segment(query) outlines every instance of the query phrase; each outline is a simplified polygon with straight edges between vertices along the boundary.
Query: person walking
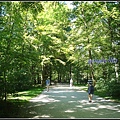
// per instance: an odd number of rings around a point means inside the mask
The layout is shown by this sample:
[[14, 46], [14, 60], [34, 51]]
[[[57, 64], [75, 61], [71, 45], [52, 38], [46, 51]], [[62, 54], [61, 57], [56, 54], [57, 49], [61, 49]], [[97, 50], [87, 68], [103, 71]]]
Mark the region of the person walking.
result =
[[49, 90], [50, 81], [48, 77], [46, 81], [47, 93]]
[[94, 79], [93, 80], [91, 76], [90, 79], [88, 81], [88, 96], [89, 102], [92, 102], [93, 95], [94, 93], [94, 89], [96, 82]]
[[73, 81], [71, 77], [70, 82], [70, 87], [74, 86], [73, 85]]

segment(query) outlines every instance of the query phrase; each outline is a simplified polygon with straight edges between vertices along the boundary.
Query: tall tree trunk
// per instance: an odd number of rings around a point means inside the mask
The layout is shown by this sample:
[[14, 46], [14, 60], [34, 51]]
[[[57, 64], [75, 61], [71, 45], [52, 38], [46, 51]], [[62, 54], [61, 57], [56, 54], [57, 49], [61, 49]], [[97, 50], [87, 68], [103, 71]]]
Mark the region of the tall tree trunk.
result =
[[72, 66], [70, 62], [70, 78], [72, 78]]
[[6, 78], [6, 71], [4, 71], [3, 74], [4, 88], [4, 96], [5, 100], [4, 98], [5, 102], [7, 99], [7, 95], [6, 86], [7, 86], [6, 83], [7, 85], [6, 81], [7, 83]]
[[[93, 68], [93, 64], [91, 64], [93, 63], [89, 64], [90, 71], [89, 76], [93, 78], [94, 78]], [[83, 20], [84, 24], [85, 27], [87, 32], [88, 27], [86, 21], [87, 20], [83, 17], [84, 22]], [[91, 49], [88, 50], [89, 54], [89, 59], [93, 60], [92, 59], [92, 56]], [[89, 35], [88, 37], [87, 35], [88, 39], [88, 45], [90, 42]], [[82, 13], [84, 17], [84, 10], [82, 8]]]
[[[94, 75], [93, 68], [93, 64], [92, 61], [90, 65], [89, 63], [90, 69], [89, 77], [93, 77], [91, 78], [94, 79]], [[91, 48], [89, 51], [89, 59], [91, 59], [92, 60]], [[89, 40], [88, 38], [88, 42], [89, 44]]]

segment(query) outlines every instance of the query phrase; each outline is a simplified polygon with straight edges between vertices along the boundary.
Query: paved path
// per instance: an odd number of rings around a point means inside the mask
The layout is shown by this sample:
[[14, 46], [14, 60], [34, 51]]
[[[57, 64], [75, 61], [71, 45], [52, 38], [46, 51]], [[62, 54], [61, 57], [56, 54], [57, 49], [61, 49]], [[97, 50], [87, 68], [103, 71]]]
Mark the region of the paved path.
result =
[[100, 97], [94, 95], [92, 104], [88, 102], [87, 92], [80, 90], [80, 87], [69, 87], [69, 85], [58, 85], [56, 86], [51, 86], [49, 92], [46, 91], [46, 89], [38, 96], [30, 100], [30, 103], [26, 104], [25, 109], [26, 109], [26, 113], [22, 113], [22, 111], [20, 112], [20, 116], [22, 116], [24, 118], [64, 118], [70, 118], [68, 119], [77, 118], [120, 118], [120, 105], [119, 103], [115, 103], [109, 100], [106, 100]]

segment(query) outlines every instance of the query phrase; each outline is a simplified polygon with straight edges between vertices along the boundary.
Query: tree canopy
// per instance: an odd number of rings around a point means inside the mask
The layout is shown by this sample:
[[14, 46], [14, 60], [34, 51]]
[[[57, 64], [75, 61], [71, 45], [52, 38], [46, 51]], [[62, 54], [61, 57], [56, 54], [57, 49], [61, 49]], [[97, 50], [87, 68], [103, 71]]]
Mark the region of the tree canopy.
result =
[[[110, 90], [109, 94], [113, 96], [118, 96], [120, 91], [119, 87], [111, 90], [111, 87], [116, 88], [116, 86], [120, 86], [119, 82], [120, 77], [119, 75], [120, 71], [119, 68], [120, 64], [119, 60], [120, 56], [120, 22], [120, 3], [116, 1], [112, 2], [105, 2], [93, 1], [92, 3], [88, 2], [81, 1], [73, 1], [73, 9], [69, 9], [67, 5], [58, 1], [50, 1], [28, 2], [14, 1], [12, 2], [1, 2], [0, 9], [0, 36], [1, 40], [0, 45], [0, 99], [7, 99], [7, 94], [13, 93], [27, 89], [34, 85], [38, 84], [45, 85], [45, 81], [47, 77], [50, 77], [50, 81], [65, 82], [69, 83], [70, 78], [73, 78], [75, 84], [86, 84], [86, 81], [91, 77], [96, 80], [98, 84], [97, 88], [99, 89]], [[102, 89], [102, 85], [104, 86]], [[112, 94], [116, 92], [116, 94]]]

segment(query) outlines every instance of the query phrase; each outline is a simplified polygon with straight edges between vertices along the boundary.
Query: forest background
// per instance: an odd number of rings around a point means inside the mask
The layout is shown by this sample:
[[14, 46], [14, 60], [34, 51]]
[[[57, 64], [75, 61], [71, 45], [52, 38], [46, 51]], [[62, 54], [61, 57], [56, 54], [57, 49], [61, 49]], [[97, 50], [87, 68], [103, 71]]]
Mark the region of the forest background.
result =
[[[51, 84], [56, 82], [59, 83], [69, 83], [71, 77], [74, 81], [74, 85], [86, 85], [88, 79], [91, 77], [97, 81], [96, 88], [96, 92], [101, 92], [110, 97], [120, 98], [120, 68], [119, 70], [120, 62], [120, 2], [116, 1], [111, 2], [103, 1], [95, 1], [91, 2], [78, 1], [72, 2], [73, 7], [71, 10], [64, 2], [54, 1], [25, 2], [15, 1], [9, 2], [1, 2], [0, 7], [0, 70], [0, 100], [7, 100], [8, 95], [16, 93], [20, 91], [28, 90], [37, 85], [44, 87], [45, 85], [45, 81], [49, 76]], [[91, 59], [102, 59], [107, 59], [112, 58], [118, 61], [114, 63], [112, 62], [102, 62], [99, 64], [94, 63], [90, 64], [87, 62]]]

